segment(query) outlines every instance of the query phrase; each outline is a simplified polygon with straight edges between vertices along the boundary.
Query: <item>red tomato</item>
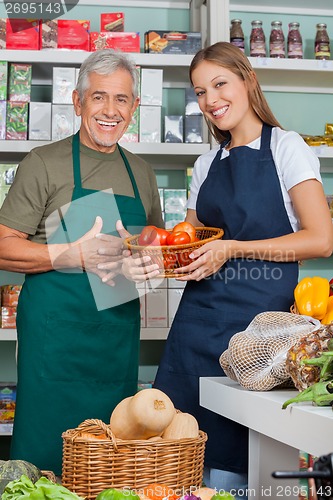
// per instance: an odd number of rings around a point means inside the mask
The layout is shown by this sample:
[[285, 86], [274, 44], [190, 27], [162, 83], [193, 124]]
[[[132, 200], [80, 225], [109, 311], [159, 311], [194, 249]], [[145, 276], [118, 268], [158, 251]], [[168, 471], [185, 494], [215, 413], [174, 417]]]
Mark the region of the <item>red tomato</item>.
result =
[[176, 255], [169, 254], [165, 254], [163, 258], [164, 269], [175, 269], [177, 266], [177, 259]]
[[166, 230], [161, 228], [156, 228], [157, 234], [159, 241], [159, 245], [166, 245], [167, 239], [170, 233]]
[[180, 266], [186, 266], [190, 264], [193, 260], [189, 258], [189, 253], [190, 255], [191, 251], [185, 251], [187, 252], [182, 252], [177, 255], [177, 259]]
[[142, 246], [146, 246], [151, 245], [153, 246], [166, 245], [167, 236], [169, 235], [169, 232], [164, 229], [158, 228], [155, 226], [150, 225], [143, 228], [138, 239], [138, 244]]
[[186, 244], [191, 242], [191, 238], [189, 234], [187, 232], [183, 231], [179, 231], [175, 232], [173, 231], [168, 235], [167, 240], [167, 245], [179, 245]]
[[332, 296], [333, 294], [333, 280], [332, 278], [329, 282], [330, 286], [330, 291], [329, 295]]
[[195, 227], [189, 222], [186, 221], [179, 223], [173, 228], [173, 232], [183, 231], [187, 232], [190, 236], [191, 240], [191, 242], [195, 241], [196, 235], [196, 231]]

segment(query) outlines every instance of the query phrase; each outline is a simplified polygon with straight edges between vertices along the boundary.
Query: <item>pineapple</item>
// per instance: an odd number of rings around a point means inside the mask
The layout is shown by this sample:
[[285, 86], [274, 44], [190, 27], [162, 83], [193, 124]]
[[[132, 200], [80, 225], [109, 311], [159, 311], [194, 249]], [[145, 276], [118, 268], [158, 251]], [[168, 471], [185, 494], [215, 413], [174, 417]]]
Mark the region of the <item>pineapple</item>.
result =
[[315, 383], [319, 381], [319, 376], [321, 368], [317, 366], [301, 364], [301, 360], [308, 359], [318, 358], [322, 352], [328, 351], [327, 345], [329, 340], [333, 338], [333, 324], [328, 325], [323, 325], [311, 333], [303, 337], [294, 345], [288, 350], [286, 361], [286, 368], [291, 377], [296, 388], [300, 391], [302, 391]]

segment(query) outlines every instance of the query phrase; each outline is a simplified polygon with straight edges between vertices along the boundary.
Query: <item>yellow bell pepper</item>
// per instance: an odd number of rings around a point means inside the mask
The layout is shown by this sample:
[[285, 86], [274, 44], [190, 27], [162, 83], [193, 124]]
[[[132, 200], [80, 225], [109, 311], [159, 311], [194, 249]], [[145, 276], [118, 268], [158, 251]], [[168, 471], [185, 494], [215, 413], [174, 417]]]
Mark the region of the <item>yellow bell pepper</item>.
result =
[[298, 283], [294, 291], [294, 295], [295, 301], [298, 311], [301, 315], [307, 315], [319, 320], [322, 320], [326, 314], [328, 303], [330, 286], [329, 281], [325, 278], [317, 276], [312, 277], [305, 277]]
[[321, 321], [322, 324], [329, 324], [333, 322], [333, 295], [329, 297], [328, 302], [326, 313], [324, 317]]

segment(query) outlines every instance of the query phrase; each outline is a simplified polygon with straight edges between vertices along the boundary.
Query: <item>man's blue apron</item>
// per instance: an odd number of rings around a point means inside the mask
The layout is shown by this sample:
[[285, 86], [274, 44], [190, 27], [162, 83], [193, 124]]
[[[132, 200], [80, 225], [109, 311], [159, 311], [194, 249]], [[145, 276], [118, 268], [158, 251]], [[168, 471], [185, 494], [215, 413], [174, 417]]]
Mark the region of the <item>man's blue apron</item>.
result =
[[[62, 432], [75, 427], [88, 418], [96, 418], [108, 423], [112, 410], [119, 401], [137, 391], [140, 321], [139, 298], [116, 306], [98, 310], [96, 298], [92, 293], [91, 280], [95, 277], [101, 288], [101, 294], [112, 302], [112, 293], [118, 301], [119, 292], [134, 285], [121, 276], [117, 276], [115, 288], [102, 283], [100, 278], [73, 269], [68, 272], [51, 271], [46, 273], [27, 275], [19, 300], [17, 321], [18, 337], [18, 372], [17, 405], [10, 458], [27, 460], [42, 468], [61, 474], [62, 452]], [[134, 190], [134, 197], [114, 195], [105, 192], [83, 189], [81, 181], [79, 132], [73, 137], [73, 157], [74, 187], [71, 204], [65, 215], [66, 228], [61, 227], [51, 241], [57, 243], [66, 241], [66, 237], [72, 241], [83, 235], [93, 226], [96, 216], [109, 210], [109, 221], [105, 217], [102, 231], [118, 235], [112, 213], [115, 197], [119, 212], [125, 227], [136, 225], [143, 227], [146, 223], [146, 216], [132, 171], [122, 150], [120, 151]]]
[[[264, 311], [288, 311], [293, 301], [293, 291], [298, 281], [298, 262], [285, 263], [246, 259], [231, 259], [214, 275], [199, 282], [191, 281], [187, 283], [180, 305], [170, 331], [165, 350], [154, 385], [168, 394], [178, 409], [191, 413], [198, 419], [200, 428], [208, 434], [205, 462], [205, 466], [236, 472], [247, 472], [248, 446], [247, 428], [199, 406], [199, 377], [212, 376], [224, 376], [219, 364], [219, 356], [228, 346], [229, 340], [233, 334], [244, 330], [257, 314]], [[197, 217], [206, 226], [224, 228], [224, 239], [247, 240], [259, 240], [278, 237], [293, 232], [285, 207], [280, 185], [270, 147], [271, 127], [263, 125], [260, 151], [244, 146], [231, 149], [229, 156], [221, 160], [221, 149], [217, 154], [211, 165], [208, 175], [199, 192], [197, 203]]]

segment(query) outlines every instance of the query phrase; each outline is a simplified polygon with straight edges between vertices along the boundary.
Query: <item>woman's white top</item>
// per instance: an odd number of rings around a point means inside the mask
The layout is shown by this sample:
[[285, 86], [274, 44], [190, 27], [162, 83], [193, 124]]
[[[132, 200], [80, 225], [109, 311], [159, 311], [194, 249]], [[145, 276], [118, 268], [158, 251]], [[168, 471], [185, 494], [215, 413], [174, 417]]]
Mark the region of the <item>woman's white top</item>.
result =
[[[272, 130], [271, 141], [270, 145], [282, 191], [285, 206], [292, 227], [294, 231], [300, 230], [299, 223], [288, 192], [294, 186], [308, 179], [316, 179], [322, 183], [320, 172], [320, 163], [318, 158], [298, 133], [291, 131], [286, 131], [274, 126]], [[206, 178], [210, 167], [220, 147], [216, 146], [207, 153], [200, 156], [195, 162], [191, 181], [190, 194], [186, 208], [196, 210], [197, 195], [202, 184]], [[260, 149], [261, 138], [259, 137], [246, 146], [255, 149]], [[223, 148], [221, 152], [221, 159], [225, 158], [229, 155], [229, 151]]]

